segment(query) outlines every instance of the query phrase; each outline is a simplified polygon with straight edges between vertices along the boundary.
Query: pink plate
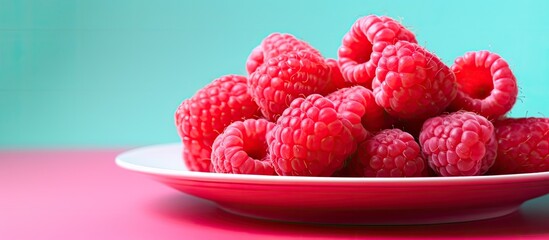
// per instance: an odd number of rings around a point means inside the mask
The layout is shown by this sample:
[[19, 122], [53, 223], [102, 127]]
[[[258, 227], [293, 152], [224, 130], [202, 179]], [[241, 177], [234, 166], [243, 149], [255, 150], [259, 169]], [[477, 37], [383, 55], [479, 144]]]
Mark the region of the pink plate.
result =
[[192, 172], [186, 169], [181, 158], [182, 144], [167, 144], [140, 148], [128, 151], [118, 156], [115, 161], [121, 167], [148, 175], [161, 182], [185, 193], [216, 202], [225, 211], [240, 215], [257, 218], [283, 221], [340, 224], [423, 224], [457, 222], [494, 218], [508, 214], [518, 209], [523, 202], [549, 193], [549, 172], [491, 176], [461, 177], [380, 178], [310, 177], [268, 176]]

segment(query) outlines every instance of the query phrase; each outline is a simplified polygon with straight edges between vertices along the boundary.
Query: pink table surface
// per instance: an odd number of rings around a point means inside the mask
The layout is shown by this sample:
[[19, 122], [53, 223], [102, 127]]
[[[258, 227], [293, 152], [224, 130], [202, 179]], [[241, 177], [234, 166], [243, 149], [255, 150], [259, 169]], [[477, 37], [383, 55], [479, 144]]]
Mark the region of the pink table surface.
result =
[[549, 239], [549, 195], [530, 201], [523, 205], [520, 211], [497, 219], [463, 223], [413, 226], [344, 226], [297, 224], [256, 220], [232, 215], [216, 208], [215, 204], [181, 193], [157, 183], [145, 176], [121, 169], [114, 164], [114, 157], [122, 150], [0, 150], [0, 239], [241, 239], [310, 239], [415, 238], [421, 239], [446, 237], [450, 238], [517, 239]]

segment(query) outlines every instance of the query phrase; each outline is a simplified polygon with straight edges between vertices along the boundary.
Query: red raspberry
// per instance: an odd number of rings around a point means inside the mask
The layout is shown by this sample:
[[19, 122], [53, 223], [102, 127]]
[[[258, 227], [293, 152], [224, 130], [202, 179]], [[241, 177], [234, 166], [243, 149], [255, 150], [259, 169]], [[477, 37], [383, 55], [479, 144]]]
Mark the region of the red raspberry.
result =
[[356, 84], [349, 83], [344, 80], [339, 67], [337, 60], [329, 58], [328, 58], [324, 60], [326, 64], [329, 68], [330, 69], [329, 80], [324, 90], [321, 91], [321, 95], [325, 96], [340, 89], [352, 86]]
[[427, 159], [430, 166], [438, 175], [445, 176], [471, 176], [484, 174], [493, 164], [496, 157], [497, 148], [497, 144], [492, 123], [482, 116], [469, 112], [460, 111], [446, 115], [438, 116], [427, 120], [424, 124], [419, 138], [423, 153]]
[[389, 45], [384, 49], [376, 70], [376, 76], [372, 84], [373, 90], [377, 103], [386, 109], [389, 114], [399, 118], [408, 120], [425, 119], [440, 114], [450, 103], [455, 97], [457, 93], [457, 87], [454, 75], [446, 65], [444, 65], [438, 57], [416, 44], [403, 41], [401, 41], [393, 45]]
[[486, 51], [479, 51], [477, 52], [468, 52], [463, 56], [456, 59], [454, 65], [450, 68], [455, 74], [458, 87], [458, 94], [450, 106], [450, 109], [455, 111], [460, 110], [472, 111], [491, 119], [496, 119], [510, 111], [516, 101], [518, 93], [518, 89], [516, 79], [509, 67], [508, 63], [497, 54]]
[[266, 134], [274, 127], [274, 123], [269, 122], [264, 119], [246, 119], [248, 120], [232, 122], [215, 140], [212, 147], [211, 163], [215, 172], [222, 173], [251, 174], [270, 175], [274, 175], [274, 170], [269, 156], [267, 151]]
[[268, 140], [270, 155], [276, 172], [280, 175], [309, 176], [330, 176], [336, 171], [342, 168], [345, 161], [356, 148], [353, 138], [343, 119], [339, 117], [331, 101], [317, 94], [313, 94], [305, 98], [296, 98], [291, 104], [283, 113], [278, 120], [273, 130], [269, 133]]
[[327, 98], [333, 102], [336, 109], [342, 116], [353, 124], [353, 135], [358, 142], [362, 142], [366, 135], [360, 135], [360, 129], [364, 128], [370, 132], [375, 133], [382, 129], [389, 128], [394, 122], [392, 117], [382, 108], [378, 106], [371, 90], [361, 86], [355, 86], [353, 87], [341, 89], [327, 96]]
[[387, 129], [380, 132], [374, 136], [361, 143], [358, 147], [357, 153], [353, 158], [353, 163], [354, 175], [368, 177], [411, 177], [428, 176], [427, 166], [426, 161], [422, 158], [420, 146], [409, 133], [404, 132], [399, 129]]
[[277, 56], [284, 53], [301, 50], [308, 50], [320, 56], [321, 56], [320, 52], [304, 41], [296, 38], [296, 37], [290, 34], [278, 33], [272, 33], [263, 40], [261, 44], [257, 47], [253, 49], [247, 61], [246, 65], [248, 73], [249, 74], [253, 73], [264, 61]]
[[533, 118], [506, 119], [495, 122], [495, 126], [496, 136], [498, 140], [498, 152], [496, 162], [489, 172], [493, 174], [504, 174], [523, 173], [549, 171], [549, 118]]
[[216, 79], [212, 82], [196, 92], [194, 96], [183, 101], [175, 113], [175, 123], [184, 146], [183, 155], [183, 159], [188, 169], [194, 171], [201, 171], [206, 172], [210, 171], [210, 166], [211, 146], [216, 137], [223, 131], [226, 126], [235, 121], [261, 116], [258, 107], [247, 92], [246, 77], [235, 75], [228, 75]]
[[357, 20], [343, 38], [342, 43], [338, 51], [339, 59], [339, 64], [344, 77], [349, 82], [356, 83], [371, 89], [371, 82], [375, 75], [375, 69], [382, 51], [389, 44], [394, 44], [399, 40], [403, 40], [416, 43], [417, 42], [413, 33], [393, 19], [383, 16], [379, 17], [374, 15], [370, 15]]
[[275, 121], [296, 97], [303, 97], [318, 92], [324, 88], [328, 80], [329, 69], [322, 57], [309, 51], [301, 51], [284, 53], [268, 60], [254, 71], [250, 76], [248, 80], [248, 91], [259, 106], [264, 116], [271, 120]]

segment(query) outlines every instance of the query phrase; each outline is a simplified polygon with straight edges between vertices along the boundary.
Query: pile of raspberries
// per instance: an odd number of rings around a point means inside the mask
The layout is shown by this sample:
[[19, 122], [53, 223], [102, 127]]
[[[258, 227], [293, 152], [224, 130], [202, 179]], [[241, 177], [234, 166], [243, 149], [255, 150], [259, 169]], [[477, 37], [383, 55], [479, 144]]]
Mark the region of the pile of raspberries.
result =
[[319, 51], [306, 42], [290, 34], [274, 33], [266, 37], [250, 54], [246, 63], [247, 76], [231, 75], [222, 76], [196, 92], [194, 96], [183, 101], [176, 111], [175, 122], [183, 144], [183, 159], [188, 169], [194, 171], [223, 173], [298, 176], [371, 177], [470, 176], [489, 174], [506, 174], [549, 171], [549, 120], [545, 118], [510, 118], [506, 116], [516, 102], [518, 91], [517, 81], [507, 62], [497, 54], [487, 51], [469, 52], [457, 58], [451, 67], [447, 66], [434, 54], [418, 44], [414, 34], [394, 19], [384, 16], [369, 15], [358, 19], [344, 36], [338, 51], [338, 59], [324, 58]]

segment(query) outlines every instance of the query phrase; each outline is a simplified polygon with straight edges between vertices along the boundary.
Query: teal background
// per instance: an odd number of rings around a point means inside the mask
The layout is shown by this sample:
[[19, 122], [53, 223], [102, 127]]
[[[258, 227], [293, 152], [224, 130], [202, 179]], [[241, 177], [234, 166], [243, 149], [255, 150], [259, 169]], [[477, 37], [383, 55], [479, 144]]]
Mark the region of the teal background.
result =
[[327, 57], [335, 57], [341, 38], [358, 17], [370, 14], [387, 15], [400, 20], [415, 32], [420, 43], [438, 55], [448, 64], [467, 51], [487, 49], [498, 53], [509, 62], [521, 86], [520, 98], [512, 112], [511, 116], [548, 116], [549, 108], [545, 102], [549, 86], [549, 8], [549, 1], [286, 1], [175, 1], [85, 0], [75, 1], [59, 0], [39, 1], [17, 0], [0, 0], [0, 148], [47, 147], [133, 146], [178, 141], [173, 121], [173, 113], [181, 101], [216, 77], [230, 73], [245, 74], [245, 61], [250, 51], [270, 32], [288, 32], [311, 43]]

